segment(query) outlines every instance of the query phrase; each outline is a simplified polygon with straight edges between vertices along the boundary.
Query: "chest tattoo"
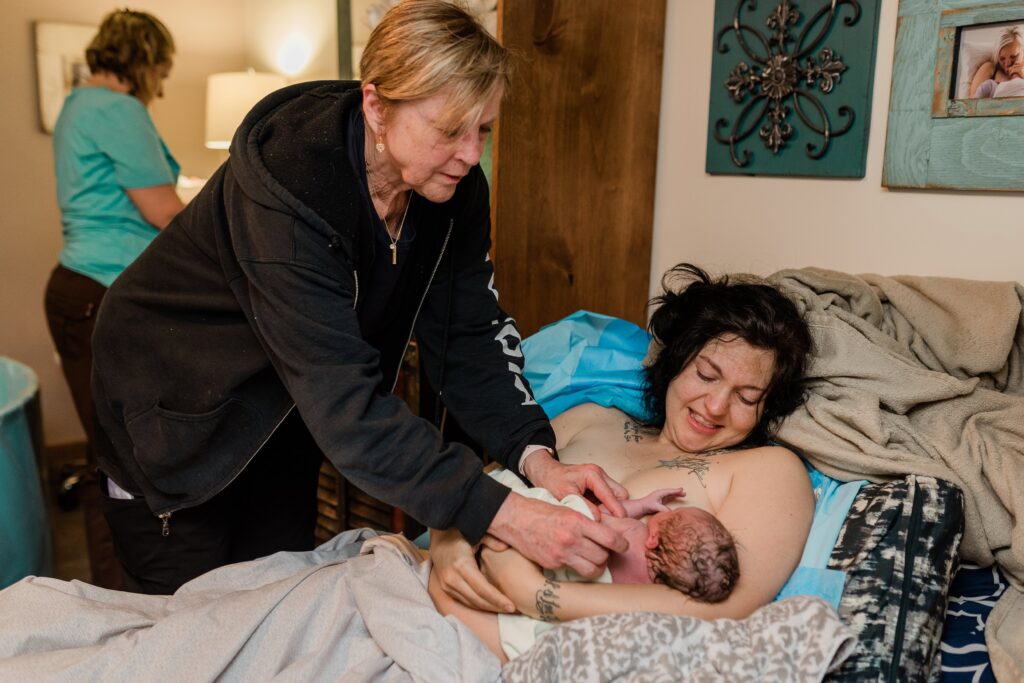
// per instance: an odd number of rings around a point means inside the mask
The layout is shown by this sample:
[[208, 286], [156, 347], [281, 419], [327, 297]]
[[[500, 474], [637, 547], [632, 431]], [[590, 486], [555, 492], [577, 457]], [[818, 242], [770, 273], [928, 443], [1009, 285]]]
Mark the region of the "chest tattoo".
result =
[[700, 457], [686, 457], [678, 456], [669, 460], [659, 460], [658, 468], [685, 470], [697, 477], [702, 487], [706, 488], [705, 475], [709, 472], [711, 461]]
[[624, 441], [638, 443], [642, 440], [642, 437], [639, 424], [631, 420], [626, 420], [623, 424], [623, 429]]

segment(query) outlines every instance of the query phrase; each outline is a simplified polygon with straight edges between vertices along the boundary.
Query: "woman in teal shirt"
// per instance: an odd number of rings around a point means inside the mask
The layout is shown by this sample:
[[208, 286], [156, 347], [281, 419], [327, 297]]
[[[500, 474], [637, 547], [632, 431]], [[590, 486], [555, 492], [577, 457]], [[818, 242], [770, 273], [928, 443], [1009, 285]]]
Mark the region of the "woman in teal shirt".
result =
[[158, 19], [144, 12], [120, 10], [107, 15], [85, 53], [92, 76], [84, 86], [75, 88], [65, 101], [54, 130], [54, 151], [58, 201], [62, 217], [64, 245], [46, 288], [45, 301], [47, 320], [77, 411], [89, 441], [87, 471], [77, 487], [85, 515], [93, 583], [104, 587], [120, 588], [121, 578], [106, 522], [99, 507], [99, 492], [92, 446], [94, 434], [90, 384], [92, 360], [91, 339], [96, 311], [110, 283], [143, 251], [159, 230], [166, 226], [183, 205], [175, 190], [179, 167], [156, 130], [146, 108], [156, 97], [162, 97], [162, 83], [169, 73], [175, 46], [168, 30]]

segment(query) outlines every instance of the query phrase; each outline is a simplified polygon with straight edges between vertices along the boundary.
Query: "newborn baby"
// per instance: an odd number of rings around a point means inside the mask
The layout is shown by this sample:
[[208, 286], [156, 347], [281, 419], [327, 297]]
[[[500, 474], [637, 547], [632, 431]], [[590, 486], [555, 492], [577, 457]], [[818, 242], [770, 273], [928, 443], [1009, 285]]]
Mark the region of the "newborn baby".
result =
[[[686, 496], [682, 488], [656, 490], [641, 498], [622, 501], [626, 516], [618, 519], [602, 508], [601, 522], [622, 534], [629, 544], [622, 553], [610, 553], [606, 571], [595, 581], [607, 583], [662, 583], [702, 602], [721, 602], [729, 596], [739, 577], [739, 562], [733, 538], [713, 514], [696, 507], [669, 508], [665, 501]], [[522, 615], [497, 614], [501, 649], [510, 660], [527, 650], [541, 633], [551, 628], [552, 624]], [[558, 501], [545, 489], [527, 487], [512, 473], [499, 468], [488, 474], [518, 493], [570, 507], [588, 516], [592, 516], [589, 505], [579, 495], [571, 495]], [[580, 581], [585, 580], [570, 569], [543, 571], [548, 578], [560, 581]]]
[[[627, 539], [629, 546], [625, 552], [610, 554], [608, 566], [613, 583], [662, 583], [702, 602], [716, 603], [727, 599], [739, 576], [739, 565], [734, 541], [731, 535], [713, 514], [696, 507], [668, 508], [663, 501], [686, 495], [682, 489], [659, 489], [642, 498], [623, 502], [627, 517], [618, 518], [602, 513], [602, 523], [618, 531]], [[640, 517], [651, 515], [645, 522]]]

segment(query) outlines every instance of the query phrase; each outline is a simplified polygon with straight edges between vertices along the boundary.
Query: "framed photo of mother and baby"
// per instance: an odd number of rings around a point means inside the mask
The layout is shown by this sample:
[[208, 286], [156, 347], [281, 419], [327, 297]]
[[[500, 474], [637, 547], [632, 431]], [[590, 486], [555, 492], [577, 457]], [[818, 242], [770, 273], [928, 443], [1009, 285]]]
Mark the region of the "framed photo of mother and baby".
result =
[[1024, 1], [900, 0], [883, 178], [883, 184], [895, 188], [912, 188], [1021, 191], [1024, 171]]

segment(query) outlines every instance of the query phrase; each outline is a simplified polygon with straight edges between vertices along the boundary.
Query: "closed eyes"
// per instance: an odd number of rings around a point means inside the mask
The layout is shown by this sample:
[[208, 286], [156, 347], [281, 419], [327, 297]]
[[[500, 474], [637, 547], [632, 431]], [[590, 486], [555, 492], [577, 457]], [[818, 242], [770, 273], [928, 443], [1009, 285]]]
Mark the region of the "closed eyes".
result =
[[[736, 394], [741, 403], [748, 406], [755, 406], [759, 402], [760, 398], [753, 399], [749, 399], [742, 394]], [[696, 373], [701, 382], [708, 383], [714, 382], [716, 378], [706, 375], [697, 369]]]

